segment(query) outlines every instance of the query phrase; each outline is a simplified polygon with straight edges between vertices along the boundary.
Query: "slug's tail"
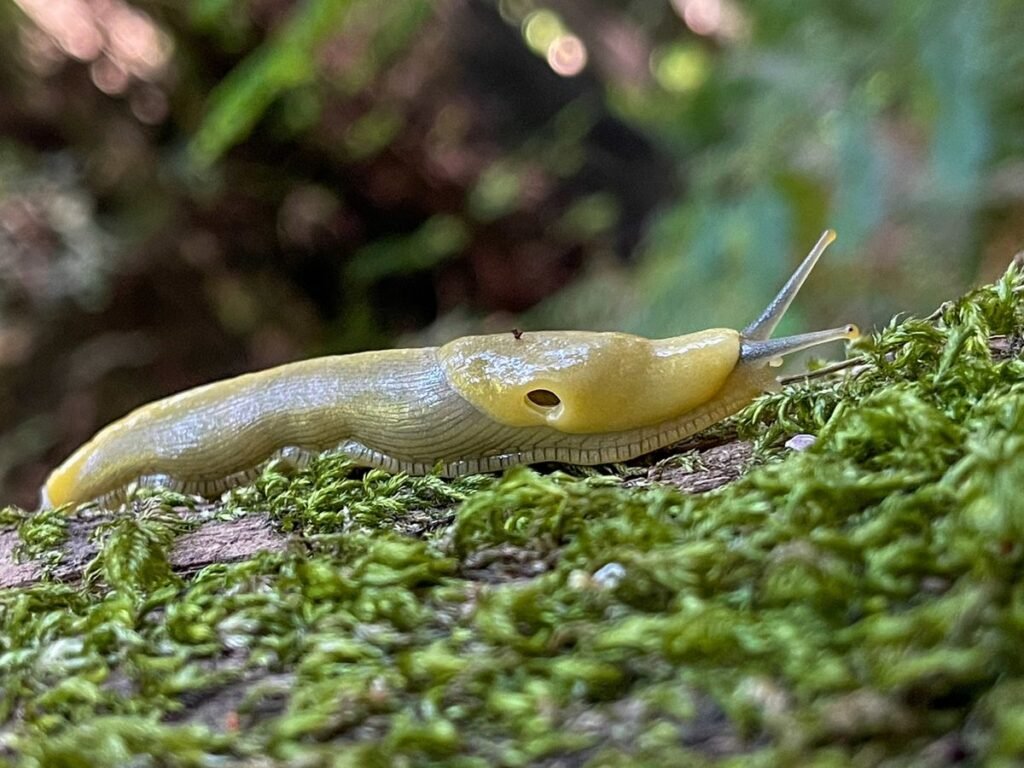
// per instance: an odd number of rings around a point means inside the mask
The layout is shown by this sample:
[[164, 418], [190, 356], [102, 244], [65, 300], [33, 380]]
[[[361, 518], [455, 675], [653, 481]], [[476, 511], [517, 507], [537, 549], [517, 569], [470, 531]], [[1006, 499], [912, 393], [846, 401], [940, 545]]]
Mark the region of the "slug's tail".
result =
[[[756, 320], [744, 328], [741, 335], [744, 339], [752, 341], [761, 341], [769, 339], [795, 297], [825, 250], [836, 238], [835, 230], [828, 229], [821, 236], [810, 252], [777, 295]], [[847, 335], [833, 338], [851, 338]], [[826, 331], [825, 333], [834, 333], [834, 331]]]

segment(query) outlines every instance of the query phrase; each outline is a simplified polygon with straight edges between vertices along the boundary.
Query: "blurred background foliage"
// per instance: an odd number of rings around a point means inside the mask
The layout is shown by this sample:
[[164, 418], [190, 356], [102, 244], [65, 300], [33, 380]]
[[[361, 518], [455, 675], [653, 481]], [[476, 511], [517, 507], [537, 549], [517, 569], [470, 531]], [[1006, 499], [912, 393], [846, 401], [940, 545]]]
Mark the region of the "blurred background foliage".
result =
[[1002, 270], [1024, 239], [1024, 5], [1021, 0], [412, 0], [137, 0], [3, 0], [0, 5], [0, 499], [31, 506], [44, 473], [104, 423], [146, 400], [211, 379], [307, 356], [399, 344], [437, 343], [467, 332], [562, 327], [623, 329], [654, 335], [750, 321], [825, 226], [837, 228], [840, 239], [788, 322], [789, 330], [856, 321], [869, 327], [898, 311], [921, 312]]

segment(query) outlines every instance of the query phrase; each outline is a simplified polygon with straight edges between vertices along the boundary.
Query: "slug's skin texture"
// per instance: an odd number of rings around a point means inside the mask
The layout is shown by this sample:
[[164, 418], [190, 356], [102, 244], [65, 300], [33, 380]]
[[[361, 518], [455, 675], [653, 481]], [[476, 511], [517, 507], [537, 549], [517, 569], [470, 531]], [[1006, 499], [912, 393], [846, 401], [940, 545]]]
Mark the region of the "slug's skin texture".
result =
[[[771, 383], [771, 377], [752, 377], [735, 368], [740, 345], [736, 331], [722, 330], [657, 341], [615, 333], [549, 332], [465, 337], [440, 348], [377, 351], [302, 361], [202, 386], [141, 407], [102, 430], [53, 472], [44, 488], [44, 505], [99, 499], [135, 481], [210, 496], [251, 478], [255, 469], [288, 448], [301, 453], [338, 449], [360, 463], [421, 475], [437, 469], [444, 476], [454, 476], [541, 461], [594, 464], [626, 460], [677, 441], [734, 412]], [[524, 395], [535, 388], [557, 392], [562, 404], [547, 410], [532, 404]], [[694, 405], [695, 398], [721, 390], [722, 396], [705, 406]], [[619, 355], [634, 345], [632, 362], [624, 364]], [[601, 378], [618, 382], [618, 386], [601, 388]]]
[[361, 464], [420, 475], [435, 471], [446, 476], [492, 471], [514, 465], [548, 461], [588, 465], [624, 461], [679, 441], [734, 413], [759, 394], [778, 385], [767, 366], [787, 353], [856, 335], [853, 326], [773, 340], [768, 338], [834, 233], [827, 232], [757, 321], [743, 330], [713, 329], [667, 339], [651, 340], [626, 334], [570, 331], [484, 335], [461, 338], [441, 347], [371, 352], [306, 360], [198, 387], [139, 408], [100, 431], [52, 473], [40, 493], [43, 507], [95, 500], [115, 501], [129, 485], [162, 486], [209, 497], [253, 478], [269, 460], [279, 457], [303, 459], [313, 453], [336, 449]]

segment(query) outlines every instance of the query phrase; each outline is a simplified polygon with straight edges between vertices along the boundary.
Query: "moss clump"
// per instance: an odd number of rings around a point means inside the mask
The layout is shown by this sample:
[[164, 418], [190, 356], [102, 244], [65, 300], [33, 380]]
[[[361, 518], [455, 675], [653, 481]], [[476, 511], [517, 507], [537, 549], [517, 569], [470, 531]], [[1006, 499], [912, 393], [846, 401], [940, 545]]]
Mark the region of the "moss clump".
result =
[[[169, 566], [168, 552], [184, 529], [165, 505], [111, 521], [86, 578], [70, 585], [47, 581], [0, 593], [0, 760], [27, 765], [216, 765], [270, 760], [291, 765], [525, 765], [946, 764], [960, 759], [1010, 765], [1024, 753], [1024, 494], [1024, 363], [1017, 355], [1024, 326], [1024, 282], [1014, 268], [1002, 280], [945, 307], [932, 319], [897, 322], [858, 346], [865, 363], [845, 378], [797, 386], [758, 401], [734, 422], [741, 431], [759, 437], [761, 465], [720, 491], [690, 497], [669, 486], [628, 484], [615, 475], [513, 470], [501, 478], [474, 477], [452, 482], [360, 471], [330, 456], [291, 476], [273, 470], [207, 514], [228, 518], [263, 513], [292, 536], [288, 547], [182, 577]], [[59, 552], [62, 522], [57, 517], [17, 516], [26, 554]], [[779, 449], [780, 438], [797, 431], [818, 435], [806, 452]]]

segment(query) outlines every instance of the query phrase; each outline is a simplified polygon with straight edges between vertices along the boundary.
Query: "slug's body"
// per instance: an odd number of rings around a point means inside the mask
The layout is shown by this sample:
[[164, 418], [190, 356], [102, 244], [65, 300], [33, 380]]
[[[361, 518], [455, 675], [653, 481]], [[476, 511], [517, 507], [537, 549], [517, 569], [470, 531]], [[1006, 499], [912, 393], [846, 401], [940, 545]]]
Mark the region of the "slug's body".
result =
[[658, 341], [625, 334], [565, 331], [464, 337], [441, 347], [370, 352], [303, 361], [202, 386], [141, 407], [102, 430], [52, 473], [42, 491], [43, 506], [86, 501], [117, 494], [129, 484], [164, 485], [208, 497], [249, 479], [274, 456], [338, 449], [362, 464], [421, 475], [435, 470], [449, 477], [542, 461], [589, 464], [623, 461], [674, 443], [728, 416], [777, 383], [767, 364], [785, 353], [853, 335], [852, 327], [769, 341], [769, 335], [832, 236], [828, 232], [765, 313], [742, 333], [718, 328]]

